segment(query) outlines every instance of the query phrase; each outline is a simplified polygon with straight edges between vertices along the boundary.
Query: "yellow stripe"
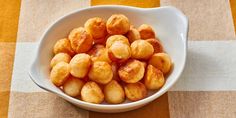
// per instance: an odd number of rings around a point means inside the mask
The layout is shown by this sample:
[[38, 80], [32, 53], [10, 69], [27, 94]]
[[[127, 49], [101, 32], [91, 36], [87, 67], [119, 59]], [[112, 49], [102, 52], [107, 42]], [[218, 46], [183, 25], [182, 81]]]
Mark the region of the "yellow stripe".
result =
[[155, 7], [159, 7], [160, 5], [160, 0], [91, 0], [91, 4], [92, 6], [97, 5], [110, 5], [108, 4], [123, 5], [132, 6], [146, 8]]
[[235, 34], [236, 32], [236, 0], [230, 0], [231, 10], [231, 11], [233, 18], [234, 24]]
[[20, 6], [20, 0], [0, 0], [0, 42], [15, 42], [16, 40], [18, 26], [18, 22]]
[[[116, 118], [123, 118], [130, 117], [141, 118], [145, 117], [154, 118], [160, 117], [161, 118], [169, 118], [169, 110], [168, 95], [166, 92], [165, 94], [156, 100], [149, 104], [148, 105], [136, 110], [123, 113], [112, 114], [108, 114], [93, 112], [89, 112], [89, 118], [111, 118], [109, 117]], [[160, 5], [160, 0], [91, 0], [91, 4], [92, 6], [97, 5], [110, 5], [108, 4], [124, 5], [133, 6], [145, 8], [155, 7], [159, 7]]]
[[12, 75], [14, 58], [15, 49], [18, 26], [18, 22], [20, 9], [20, 5], [21, 1], [19, 0], [0, 0], [0, 118], [7, 118], [8, 116], [9, 101], [10, 93], [10, 88]]

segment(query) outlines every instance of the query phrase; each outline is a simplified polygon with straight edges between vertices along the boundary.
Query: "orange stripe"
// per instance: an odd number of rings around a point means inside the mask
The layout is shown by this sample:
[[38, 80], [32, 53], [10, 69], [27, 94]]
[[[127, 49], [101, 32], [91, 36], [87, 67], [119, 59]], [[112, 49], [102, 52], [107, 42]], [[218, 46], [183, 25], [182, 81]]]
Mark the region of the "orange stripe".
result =
[[169, 111], [168, 96], [166, 92], [165, 94], [151, 103], [139, 109], [127, 112], [121, 113], [116, 113], [110, 114], [94, 112], [89, 112], [89, 118], [169, 118]]
[[9, 96], [9, 94], [10, 96], [9, 91], [5, 92], [0, 92], [0, 102], [1, 100], [0, 105], [0, 117], [3, 118], [7, 118], [8, 117], [8, 113], [9, 99], [5, 99], [10, 97]]
[[133, 6], [145, 8], [155, 7], [159, 7], [160, 5], [160, 0], [91, 0], [91, 4], [92, 6], [97, 5], [107, 5], [111, 4], [122, 5]]
[[8, 116], [9, 99], [10, 95], [10, 88], [12, 75], [14, 58], [15, 49], [16, 43], [16, 39], [18, 27], [18, 21], [19, 17], [20, 5], [21, 1], [19, 0], [0, 0], [1, 5], [0, 6], [0, 117], [3, 118], [7, 118]]
[[17, 33], [18, 27], [18, 22], [20, 7], [20, 0], [0, 0], [1, 5], [0, 6], [0, 42], [15, 42], [16, 40]]
[[234, 24], [235, 34], [236, 32], [236, 0], [230, 0], [231, 10], [231, 11], [233, 18]]
[[14, 58], [15, 48], [15, 43], [4, 42], [0, 42], [0, 117], [3, 118], [7, 117], [8, 111], [9, 102], [10, 92], [10, 87], [12, 74]]

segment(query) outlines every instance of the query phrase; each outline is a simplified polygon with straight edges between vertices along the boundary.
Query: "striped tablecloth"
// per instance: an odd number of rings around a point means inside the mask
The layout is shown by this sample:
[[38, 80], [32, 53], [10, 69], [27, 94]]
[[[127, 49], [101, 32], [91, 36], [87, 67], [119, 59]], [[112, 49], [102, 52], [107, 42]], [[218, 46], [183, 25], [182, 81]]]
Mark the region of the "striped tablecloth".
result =
[[[235, 33], [236, 21], [236, 0], [106, 0], [21, 0], [0, 0], [0, 118], [65, 118], [103, 118], [123, 118], [127, 117], [142, 118], [144, 117], [153, 118], [236, 118], [236, 37]], [[43, 90], [38, 87], [29, 79], [28, 75], [29, 65], [31, 61], [39, 38], [48, 26], [59, 17], [67, 13], [80, 8], [96, 5], [101, 5], [103, 4], [118, 4], [142, 7], [156, 7], [170, 5], [174, 6], [182, 10], [189, 17], [189, 47], [188, 51], [187, 64], [182, 76], [172, 89], [153, 102], [139, 109], [125, 113], [111, 114], [98, 113], [84, 110], [76, 107], [57, 96]]]

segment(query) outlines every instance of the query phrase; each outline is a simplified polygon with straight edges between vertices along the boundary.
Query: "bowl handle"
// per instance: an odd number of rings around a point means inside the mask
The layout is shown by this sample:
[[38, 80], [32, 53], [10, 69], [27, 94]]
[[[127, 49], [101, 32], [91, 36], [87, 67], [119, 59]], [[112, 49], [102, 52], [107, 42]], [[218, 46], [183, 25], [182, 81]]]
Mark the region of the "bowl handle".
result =
[[[159, 10], [161, 8], [161, 9], [165, 9], [171, 12], [171, 13], [175, 13], [174, 14], [177, 18], [181, 19], [182, 23], [184, 27], [184, 30], [182, 36], [183, 41], [186, 46], [187, 46], [188, 31], [190, 30], [188, 30], [189, 24], [187, 16], [183, 13], [183, 12], [176, 8], [172, 6], [162, 6], [164, 7], [157, 8], [149, 8], [144, 10], [146, 11], [150, 11], [150, 10], [154, 12], [157, 10]], [[152, 12], [148, 12], [146, 13], [150, 13]]]
[[42, 82], [44, 81], [40, 81], [40, 79], [37, 73], [38, 73], [37, 68], [36, 70], [36, 65], [37, 65], [36, 61], [34, 62], [33, 62], [30, 68], [29, 73], [30, 79], [37, 85], [41, 88], [47, 90], [49, 90], [47, 86]]

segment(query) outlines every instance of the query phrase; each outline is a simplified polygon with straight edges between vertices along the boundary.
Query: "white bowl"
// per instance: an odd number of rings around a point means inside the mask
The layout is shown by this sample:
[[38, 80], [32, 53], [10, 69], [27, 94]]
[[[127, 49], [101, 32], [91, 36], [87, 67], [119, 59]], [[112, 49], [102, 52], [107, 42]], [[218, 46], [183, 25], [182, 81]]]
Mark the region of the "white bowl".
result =
[[[187, 43], [188, 21], [185, 15], [179, 10], [173, 7], [146, 8], [147, 9], [124, 6], [120, 6], [108, 5], [106, 6], [98, 6], [81, 9], [79, 9], [62, 17], [50, 26], [43, 35], [40, 41], [34, 61], [30, 69], [29, 75], [34, 82], [36, 84], [43, 89], [53, 93], [78, 106], [85, 109], [100, 112], [113, 113], [118, 112], [122, 112], [131, 110], [139, 108], [145, 105], [154, 100], [163, 94], [177, 81], [183, 70], [185, 65], [186, 57]], [[58, 39], [66, 37], [71, 30], [76, 27], [83, 26], [86, 20], [92, 17], [98, 16], [106, 19], [113, 14], [116, 14], [119, 13], [126, 15], [129, 19], [131, 23], [138, 27], [140, 25], [145, 23], [151, 25], [154, 29], [157, 34], [156, 34], [163, 44], [166, 52], [170, 55], [174, 64], [174, 68], [172, 72], [168, 77], [164, 86], [158, 91], [150, 93], [148, 97], [144, 99], [134, 102], [127, 102], [120, 104], [115, 105], [109, 104], [95, 104], [82, 101], [71, 97], [65, 94], [59, 89], [52, 84], [49, 80], [49, 75], [50, 71], [49, 66], [50, 61], [53, 55], [52, 50], [55, 43]]]

